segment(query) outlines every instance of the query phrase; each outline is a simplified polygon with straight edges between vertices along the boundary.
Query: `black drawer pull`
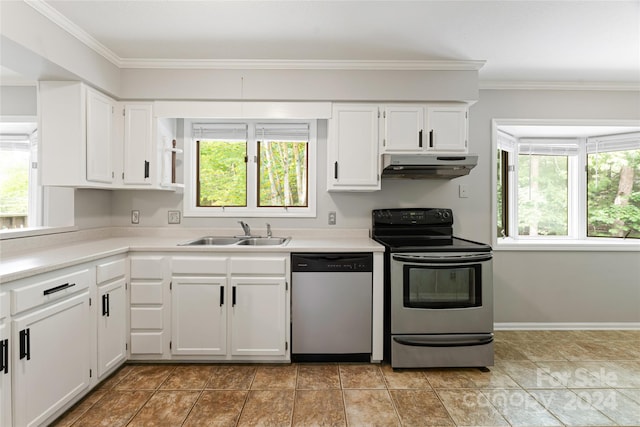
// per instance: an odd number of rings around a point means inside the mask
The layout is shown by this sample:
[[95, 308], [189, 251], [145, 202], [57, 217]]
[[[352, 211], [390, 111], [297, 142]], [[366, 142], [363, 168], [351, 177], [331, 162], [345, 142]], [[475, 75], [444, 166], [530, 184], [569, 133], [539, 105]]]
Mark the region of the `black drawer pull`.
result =
[[236, 286], [233, 286], [232, 289], [232, 306], [235, 306], [236, 304]]
[[423, 130], [420, 130], [419, 133], [419, 145], [418, 143], [419, 148], [422, 148], [423, 146]]
[[43, 292], [44, 295], [49, 295], [63, 290], [72, 287], [76, 285], [75, 283], [65, 283], [65, 284], [48, 289]]
[[224, 304], [224, 286], [221, 286], [220, 289], [220, 306], [222, 307]]
[[109, 317], [109, 294], [106, 294], [102, 295], [102, 316], [106, 316]]
[[144, 160], [144, 179], [149, 178], [150, 174], [150, 173], [149, 169], [150, 165], [149, 161]]
[[8, 374], [9, 370], [9, 355], [8, 357], [9, 350], [9, 346], [8, 339], [4, 339], [4, 340], [0, 342], [0, 346], [1, 350], [0, 355], [1, 360], [0, 361], [0, 371], [4, 371], [4, 374]]
[[26, 357], [30, 361], [30, 332], [29, 327], [25, 329], [20, 331], [19, 334], [20, 342], [20, 346], [19, 350], [20, 360]]

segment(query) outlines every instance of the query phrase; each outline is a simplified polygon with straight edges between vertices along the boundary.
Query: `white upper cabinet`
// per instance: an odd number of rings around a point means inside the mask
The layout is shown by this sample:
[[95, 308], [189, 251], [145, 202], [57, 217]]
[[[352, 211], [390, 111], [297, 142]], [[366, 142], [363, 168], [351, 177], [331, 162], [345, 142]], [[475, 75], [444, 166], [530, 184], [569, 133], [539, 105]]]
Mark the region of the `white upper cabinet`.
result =
[[429, 106], [426, 113], [427, 131], [427, 136], [428, 144], [426, 144], [429, 151], [446, 152], [468, 152], [467, 138], [468, 120], [468, 110], [466, 106]]
[[414, 152], [417, 150], [422, 150], [425, 108], [422, 106], [386, 106], [383, 113], [384, 125], [384, 135], [382, 143], [382, 149], [383, 153], [391, 153]]
[[113, 137], [114, 133], [113, 118], [115, 107], [115, 101], [108, 97], [92, 89], [87, 88], [86, 99], [86, 111], [87, 117], [86, 134], [86, 148], [87, 152], [86, 167], [87, 180], [96, 182], [109, 183], [113, 182], [114, 177], [114, 173], [112, 161], [112, 153], [114, 142]]
[[156, 169], [157, 167], [153, 154], [153, 145], [152, 124], [153, 120], [152, 111], [152, 104], [139, 104], [124, 104], [124, 173], [123, 178], [124, 184], [145, 185], [150, 185], [154, 183], [152, 178], [151, 169]]
[[329, 122], [327, 187], [329, 191], [372, 191], [380, 189], [378, 145], [379, 137], [379, 109], [377, 105], [365, 104], [334, 104], [332, 117]]

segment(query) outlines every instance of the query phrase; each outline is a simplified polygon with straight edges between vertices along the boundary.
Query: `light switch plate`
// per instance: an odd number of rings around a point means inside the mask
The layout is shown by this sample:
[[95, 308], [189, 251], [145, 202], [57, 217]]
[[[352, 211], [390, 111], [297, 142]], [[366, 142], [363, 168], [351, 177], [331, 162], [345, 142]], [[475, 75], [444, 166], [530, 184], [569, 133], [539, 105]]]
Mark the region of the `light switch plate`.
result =
[[171, 224], [180, 224], [181, 221], [180, 212], [181, 211], [171, 210], [169, 211], [168, 212], [168, 223]]
[[131, 223], [134, 224], [139, 224], [140, 214], [139, 210], [132, 210], [131, 213]]

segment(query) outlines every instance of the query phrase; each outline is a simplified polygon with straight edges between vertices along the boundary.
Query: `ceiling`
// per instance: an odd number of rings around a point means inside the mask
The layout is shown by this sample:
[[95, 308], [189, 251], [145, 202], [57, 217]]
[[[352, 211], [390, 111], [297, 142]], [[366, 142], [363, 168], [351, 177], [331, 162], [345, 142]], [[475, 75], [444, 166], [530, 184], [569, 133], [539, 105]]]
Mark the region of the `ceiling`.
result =
[[567, 82], [640, 84], [640, 1], [482, 1], [431, 1], [425, 0], [403, 1], [233, 1], [123, 1], [119, 0], [99, 1], [38, 0], [39, 10], [57, 18], [67, 28], [79, 33], [120, 67], [132, 67], [152, 61], [157, 66], [175, 67], [186, 61], [200, 60], [317, 61], [381, 61], [486, 60], [479, 72], [481, 82]]

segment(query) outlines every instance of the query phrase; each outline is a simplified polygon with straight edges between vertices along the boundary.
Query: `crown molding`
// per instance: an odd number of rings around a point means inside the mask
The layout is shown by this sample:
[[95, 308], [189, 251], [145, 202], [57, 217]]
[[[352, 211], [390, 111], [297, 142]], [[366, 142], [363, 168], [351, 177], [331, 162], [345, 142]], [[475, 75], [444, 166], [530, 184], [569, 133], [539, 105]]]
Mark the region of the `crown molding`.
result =
[[283, 69], [310, 70], [398, 70], [415, 71], [432, 70], [455, 71], [477, 71], [484, 65], [486, 61], [428, 60], [250, 60], [231, 60], [197, 59], [188, 60], [174, 59], [121, 59], [121, 68], [187, 69], [242, 69], [279, 70]]
[[74, 37], [82, 43], [93, 50], [118, 67], [121, 67], [121, 59], [112, 51], [94, 38], [47, 3], [43, 0], [25, 0], [26, 5], [27, 4]]
[[578, 91], [582, 90], [587, 91], [640, 91], [640, 82], [572, 82], [568, 81], [564, 82], [526, 81], [515, 81], [479, 80], [479, 90], [557, 90]]

